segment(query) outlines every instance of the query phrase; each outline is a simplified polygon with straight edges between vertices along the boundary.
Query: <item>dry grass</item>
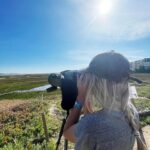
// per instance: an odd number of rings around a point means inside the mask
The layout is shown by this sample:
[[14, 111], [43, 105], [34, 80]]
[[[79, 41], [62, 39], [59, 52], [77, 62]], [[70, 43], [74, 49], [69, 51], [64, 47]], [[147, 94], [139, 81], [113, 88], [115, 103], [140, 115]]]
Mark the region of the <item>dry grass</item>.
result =
[[4, 112], [5, 110], [5, 112], [8, 111], [15, 111], [16, 109], [16, 112], [18, 107], [19, 109], [20, 105], [23, 106], [25, 106], [29, 104], [30, 102], [26, 100], [6, 100], [4, 101], [0, 101], [0, 113]]

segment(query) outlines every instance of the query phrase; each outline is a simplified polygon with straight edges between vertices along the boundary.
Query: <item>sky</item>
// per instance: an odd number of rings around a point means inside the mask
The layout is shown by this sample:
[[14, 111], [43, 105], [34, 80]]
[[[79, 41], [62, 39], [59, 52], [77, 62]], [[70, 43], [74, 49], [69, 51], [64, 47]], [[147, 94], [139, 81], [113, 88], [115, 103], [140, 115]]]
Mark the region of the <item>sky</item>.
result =
[[95, 55], [113, 50], [122, 54], [127, 57], [129, 61], [133, 61], [150, 57], [150, 8], [149, 10], [150, 0], [74, 0], [0, 0], [0, 73], [44, 73], [59, 72], [64, 70], [73, 69], [71, 70], [81, 69], [87, 67], [89, 63]]

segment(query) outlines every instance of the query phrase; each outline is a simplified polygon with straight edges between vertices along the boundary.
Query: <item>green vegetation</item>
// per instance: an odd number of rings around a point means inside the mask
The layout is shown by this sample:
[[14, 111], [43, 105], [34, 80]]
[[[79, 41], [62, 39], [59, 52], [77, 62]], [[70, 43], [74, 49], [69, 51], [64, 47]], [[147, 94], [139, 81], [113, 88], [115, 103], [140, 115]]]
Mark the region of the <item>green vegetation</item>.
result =
[[144, 97], [150, 99], [150, 74], [146, 73], [148, 74], [142, 74], [144, 73], [138, 74], [140, 73], [136, 74], [133, 74], [131, 75], [143, 81], [143, 83], [141, 84], [135, 84], [138, 94], [139, 97]]
[[[5, 150], [25, 150], [23, 149], [32, 150], [54, 150], [55, 148], [56, 140], [58, 136], [58, 132], [60, 129], [62, 118], [65, 112], [61, 108], [61, 94], [60, 89], [51, 93], [43, 92], [16, 93], [10, 93], [5, 95], [1, 95], [0, 98], [1, 102], [5, 102], [7, 99], [7, 105], [10, 105], [9, 110], [1, 111], [2, 103], [1, 103], [0, 112], [0, 149]], [[47, 79], [49, 75], [22, 75], [24, 76], [0, 77], [0, 94], [1, 94], [18, 90], [26, 90], [41, 86], [48, 84]], [[42, 118], [42, 113], [46, 114], [45, 115], [48, 131], [49, 138], [49, 142], [46, 142], [43, 125]], [[25, 103], [11, 107], [12, 103], [18, 103], [18, 101], [22, 101]], [[50, 112], [53, 110], [55, 112]]]
[[[136, 99], [135, 101], [134, 99], [134, 104], [136, 107], [138, 111], [149, 110], [150, 108], [150, 100], [146, 99]], [[142, 126], [149, 125], [150, 125], [150, 116], [144, 116], [146, 117], [142, 117], [140, 118], [141, 124]]]
[[[12, 108], [8, 111], [1, 112], [0, 117], [0, 123], [1, 121], [0, 128], [1, 128], [0, 135], [0, 149], [5, 149], [10, 150], [14, 149], [17, 150], [26, 149], [30, 150], [35, 149], [35, 150], [50, 149], [54, 149], [56, 141], [56, 136], [58, 136], [58, 131], [60, 130], [61, 120], [63, 116], [64, 112], [60, 109], [60, 94], [55, 95], [54, 93], [49, 95], [47, 98], [44, 94], [36, 99], [32, 99], [24, 101], [25, 103]], [[49, 139], [50, 137], [49, 142], [46, 142], [45, 137], [42, 119], [42, 118], [41, 114], [44, 113], [45, 115], [48, 131]], [[51, 108], [53, 111], [55, 112], [51, 112]], [[51, 107], [53, 106], [54, 108]]]
[[[143, 83], [139, 85], [137, 84], [135, 84], [137, 91], [139, 97], [143, 97], [135, 100], [134, 99], [134, 103], [136, 107], [139, 110], [137, 111], [150, 110], [150, 74], [148, 73], [136, 73], [131, 75], [143, 81]], [[141, 117], [140, 120], [142, 125], [145, 126], [147, 124], [149, 124], [150, 126], [150, 116], [145, 116], [147, 117]]]
[[144, 84], [137, 86], [137, 91], [139, 96], [141, 97], [145, 97], [150, 99], [150, 84]]
[[149, 109], [150, 107], [150, 100], [144, 99], [145, 100], [141, 99], [138, 99], [134, 100], [134, 103], [136, 107], [138, 110], [139, 111], [146, 110], [144, 109]]
[[[3, 95], [0, 96], [0, 100], [7, 99], [12, 99], [10, 100], [15, 99], [20, 99], [27, 100], [32, 98], [36, 99], [43, 94], [44, 94], [45, 97], [48, 97], [49, 96], [49, 92], [48, 94], [45, 90], [44, 92], [34, 92], [20, 93], [11, 93]], [[61, 91], [60, 90], [56, 90], [58, 91], [54, 91], [54, 92], [50, 94], [52, 95], [56, 95], [61, 93]]]
[[15, 76], [0, 76], [0, 94], [5, 93], [6, 93], [18, 90], [26, 90], [31, 89], [35, 87], [41, 86], [49, 83], [47, 81], [48, 75], [17, 75]]
[[[50, 93], [44, 92], [40, 92], [18, 93], [10, 93], [5, 95], [1, 95], [0, 98], [0, 150], [25, 150], [23, 149], [30, 150], [54, 150], [56, 142], [62, 121], [62, 119], [65, 113], [61, 108], [61, 92], [62, 91], [58, 90]], [[24, 76], [0, 77], [0, 94], [1, 94], [18, 90], [24, 90], [29, 89], [48, 84], [47, 79], [49, 75], [22, 75]], [[134, 101], [136, 108], [140, 111], [150, 108], [150, 74], [134, 74], [132, 75], [140, 79], [145, 82], [140, 85], [135, 84], [137, 88], [138, 94], [141, 97], [146, 97]], [[49, 142], [46, 142], [41, 114], [44, 112], [46, 120], [48, 130], [49, 138]], [[8, 110], [4, 111], [1, 110], [2, 102], [6, 102], [7, 99], [8, 105], [10, 100], [10, 106]], [[150, 116], [146, 117], [142, 117], [141, 120], [142, 125], [150, 124]], [[25, 103], [11, 107], [12, 101], [17, 104], [18, 101], [22, 101]]]

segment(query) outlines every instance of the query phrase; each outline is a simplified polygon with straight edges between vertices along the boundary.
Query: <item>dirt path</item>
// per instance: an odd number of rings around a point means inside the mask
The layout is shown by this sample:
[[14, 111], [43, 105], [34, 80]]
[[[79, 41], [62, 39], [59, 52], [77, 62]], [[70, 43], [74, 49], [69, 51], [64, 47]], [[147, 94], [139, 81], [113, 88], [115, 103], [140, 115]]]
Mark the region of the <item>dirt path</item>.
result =
[[55, 116], [56, 114], [56, 109], [57, 109], [55, 104], [52, 104], [50, 108], [49, 109], [49, 114]]
[[[149, 150], [150, 150], [150, 125], [147, 126], [146, 126], [142, 129], [143, 131], [143, 132], [146, 142], [148, 149]], [[135, 142], [134, 150], [137, 150], [137, 144]]]
[[148, 148], [148, 150], [150, 150], [150, 125], [145, 127], [144, 126], [143, 131], [144, 135]]

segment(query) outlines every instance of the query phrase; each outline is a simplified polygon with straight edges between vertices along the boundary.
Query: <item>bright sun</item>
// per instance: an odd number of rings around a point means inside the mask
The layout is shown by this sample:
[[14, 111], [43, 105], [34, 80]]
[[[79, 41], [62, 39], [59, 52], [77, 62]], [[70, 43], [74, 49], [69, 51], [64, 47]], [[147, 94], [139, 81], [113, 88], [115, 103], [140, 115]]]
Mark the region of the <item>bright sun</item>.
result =
[[99, 5], [99, 10], [98, 11], [99, 15], [106, 16], [109, 14], [110, 14], [110, 13], [112, 9], [112, 1], [110, 0], [101, 0], [101, 1]]
[[114, 7], [116, 7], [116, 4], [117, 0], [95, 0], [95, 1], [92, 5], [92, 11], [91, 15], [92, 13], [92, 18], [89, 23], [88, 25], [89, 27], [92, 23], [93, 24], [97, 23], [97, 21], [103, 23], [101, 22], [105, 23], [110, 20], [110, 18], [114, 13]]

